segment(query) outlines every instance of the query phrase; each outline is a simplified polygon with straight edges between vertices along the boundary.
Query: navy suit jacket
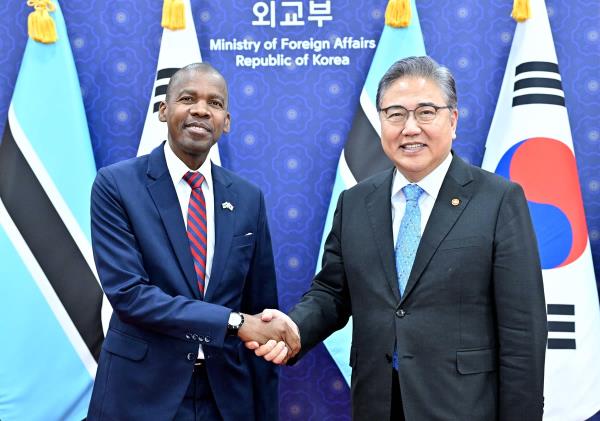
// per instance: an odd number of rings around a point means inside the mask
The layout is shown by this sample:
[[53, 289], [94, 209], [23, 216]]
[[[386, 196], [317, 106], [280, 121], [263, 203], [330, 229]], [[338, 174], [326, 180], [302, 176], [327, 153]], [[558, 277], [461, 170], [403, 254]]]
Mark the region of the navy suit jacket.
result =
[[390, 196], [393, 177], [392, 169], [369, 178], [340, 195], [331, 230], [324, 248], [322, 271], [315, 277], [311, 288], [289, 315], [299, 326], [303, 353], [354, 318], [350, 364], [352, 368], [352, 411], [354, 420], [389, 420], [392, 396], [392, 353], [397, 348], [400, 386], [404, 411], [407, 420], [532, 421], [542, 419], [545, 350], [547, 337], [544, 292], [536, 240], [523, 190], [519, 185], [469, 164], [454, 155], [421, 239], [404, 294], [400, 296], [395, 265]]
[[[191, 378], [199, 344], [203, 344], [209, 381], [218, 407], [224, 420], [277, 420], [278, 404], [277, 395], [278, 379], [276, 367], [253, 356], [238, 338], [225, 335], [228, 318], [232, 310], [253, 314], [278, 305], [274, 265], [263, 195], [258, 188], [219, 166], [213, 165], [215, 216], [215, 245], [211, 277], [204, 300], [200, 299], [182, 213], [164, 156], [164, 143], [149, 155], [122, 162], [100, 169], [93, 186], [91, 212], [94, 257], [103, 288], [114, 310], [101, 353], [89, 411], [88, 419], [134, 419], [163, 420], [172, 419], [181, 402]], [[232, 204], [233, 210], [222, 207], [225, 202]]]

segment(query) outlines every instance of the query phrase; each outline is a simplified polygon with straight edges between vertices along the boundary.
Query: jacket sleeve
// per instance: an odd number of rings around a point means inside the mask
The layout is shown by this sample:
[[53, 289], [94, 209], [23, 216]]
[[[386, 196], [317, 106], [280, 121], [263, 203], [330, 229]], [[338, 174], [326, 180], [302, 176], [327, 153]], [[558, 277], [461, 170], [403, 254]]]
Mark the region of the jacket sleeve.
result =
[[542, 276], [535, 232], [532, 225], [526, 200], [522, 189], [519, 185], [512, 183], [504, 195], [499, 212], [495, 232], [493, 270], [493, 282], [497, 329], [499, 344], [499, 420], [512, 420], [516, 419], [541, 420], [543, 412], [543, 394], [545, 353], [547, 337], [547, 328], [545, 302]]
[[342, 253], [342, 229], [344, 192], [339, 197], [333, 219], [332, 228], [325, 242], [321, 270], [315, 277], [310, 288], [291, 312], [290, 316], [298, 326], [301, 338], [301, 351], [295, 359], [291, 360], [292, 364], [317, 344], [334, 332], [345, 326], [351, 314], [351, 304]]
[[171, 296], [152, 283], [144, 268], [143, 257], [132, 229], [128, 215], [123, 206], [118, 187], [113, 175], [108, 169], [101, 169], [98, 174], [92, 187], [91, 200], [91, 216], [92, 238], [95, 262], [104, 291], [112, 305], [114, 311], [121, 320], [132, 324], [183, 340], [193, 341], [190, 336], [194, 333], [211, 338], [211, 346], [222, 347], [225, 338], [227, 321], [231, 310], [225, 307], [193, 299], [179, 295]]

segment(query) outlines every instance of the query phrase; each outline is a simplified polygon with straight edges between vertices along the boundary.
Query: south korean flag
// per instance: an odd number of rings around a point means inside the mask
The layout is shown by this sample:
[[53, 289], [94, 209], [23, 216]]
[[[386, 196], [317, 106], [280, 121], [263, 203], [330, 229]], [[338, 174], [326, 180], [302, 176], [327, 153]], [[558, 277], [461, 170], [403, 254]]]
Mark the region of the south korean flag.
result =
[[[148, 154], [163, 141], [167, 139], [167, 124], [158, 120], [159, 102], [164, 101], [167, 87], [171, 77], [177, 70], [189, 64], [202, 61], [198, 40], [191, 8], [190, 0], [183, 0], [185, 11], [185, 28], [179, 30], [163, 29], [155, 81], [142, 134], [137, 153], [138, 156]], [[217, 165], [221, 164], [218, 146], [210, 149], [209, 158]]]

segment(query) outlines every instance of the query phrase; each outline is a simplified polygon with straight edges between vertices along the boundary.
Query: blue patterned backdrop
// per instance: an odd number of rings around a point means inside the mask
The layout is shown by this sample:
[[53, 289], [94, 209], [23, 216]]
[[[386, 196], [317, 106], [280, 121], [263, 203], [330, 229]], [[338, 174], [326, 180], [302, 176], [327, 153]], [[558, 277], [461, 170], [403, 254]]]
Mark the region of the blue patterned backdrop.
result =
[[[319, 27], [315, 21], [299, 27], [252, 26], [254, 1], [191, 0], [203, 59], [222, 71], [229, 83], [232, 132], [220, 140], [222, 163], [260, 186], [265, 191], [277, 267], [281, 306], [287, 311], [307, 288], [314, 273], [337, 162], [358, 103], [358, 99], [374, 50], [370, 48], [343, 51], [349, 58], [348, 66], [312, 66], [245, 68], [235, 66], [235, 51], [210, 51], [211, 38], [268, 40], [274, 37], [329, 39], [347, 36], [377, 40], [382, 28], [386, 0], [331, 0], [331, 20]], [[160, 43], [162, 0], [61, 0], [62, 7], [79, 75], [97, 167], [135, 156], [151, 93]], [[455, 151], [470, 162], [480, 165], [515, 26], [510, 16], [513, 1], [449, 0], [416, 0], [427, 52], [452, 70], [458, 83], [460, 117]], [[547, 1], [570, 119], [597, 278], [600, 274], [600, 8], [599, 0]], [[282, 369], [281, 419], [349, 420], [349, 394], [345, 382], [322, 345], [294, 367]], [[0, 130], [4, 129], [8, 107], [25, 45], [28, 8], [25, 0], [3, 0], [0, 6]]]

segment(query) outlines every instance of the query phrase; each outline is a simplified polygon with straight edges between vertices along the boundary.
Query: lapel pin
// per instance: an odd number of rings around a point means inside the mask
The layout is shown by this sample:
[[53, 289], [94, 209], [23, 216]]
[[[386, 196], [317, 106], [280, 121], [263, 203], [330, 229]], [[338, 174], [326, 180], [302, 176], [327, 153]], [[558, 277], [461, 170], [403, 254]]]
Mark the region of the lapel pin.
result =
[[459, 198], [453, 198], [451, 201], [452, 206], [458, 206], [461, 202]]
[[222, 207], [223, 209], [227, 209], [232, 212], [234, 210], [234, 206], [229, 202], [227, 201], [222, 203]]

